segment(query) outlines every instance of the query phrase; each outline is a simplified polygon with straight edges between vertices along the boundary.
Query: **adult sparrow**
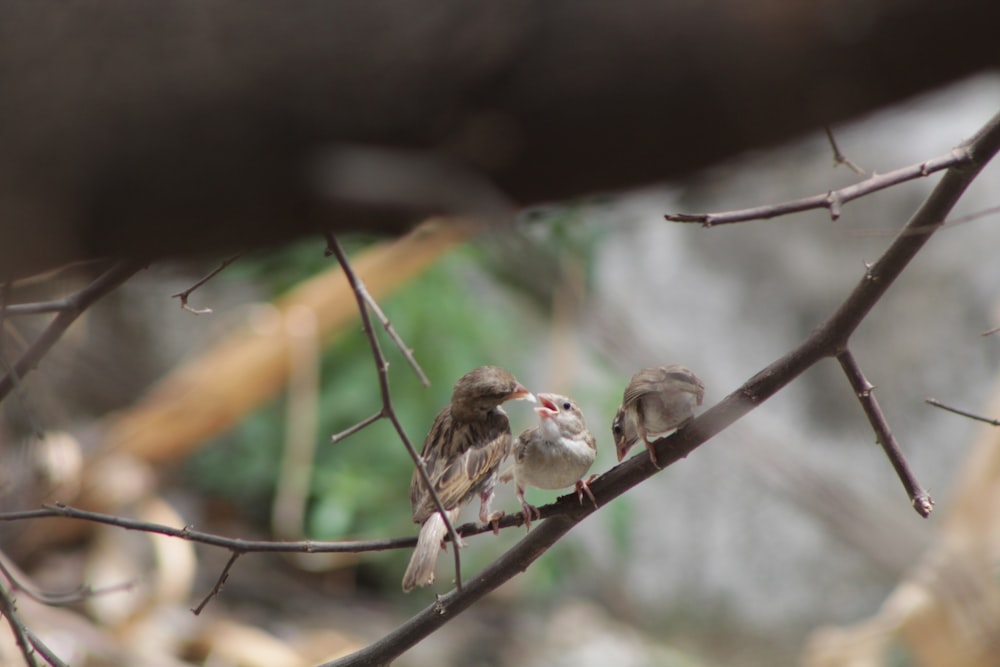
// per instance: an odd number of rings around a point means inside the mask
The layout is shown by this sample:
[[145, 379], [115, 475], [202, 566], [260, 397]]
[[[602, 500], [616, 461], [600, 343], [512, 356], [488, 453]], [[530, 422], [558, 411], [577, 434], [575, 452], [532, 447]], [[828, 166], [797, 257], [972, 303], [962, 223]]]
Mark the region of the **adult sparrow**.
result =
[[556, 394], [538, 394], [539, 407], [534, 408], [540, 419], [539, 425], [522, 432], [513, 444], [513, 465], [499, 478], [503, 482], [514, 480], [526, 527], [530, 529], [531, 520], [540, 517], [537, 508], [527, 502], [524, 495], [525, 487], [530, 486], [542, 489], [559, 489], [574, 485], [581, 503], [585, 493], [597, 507], [597, 502], [589, 487], [592, 476], [586, 482], [582, 479], [594, 462], [596, 455], [596, 444], [594, 436], [587, 429], [582, 412], [574, 400]]
[[[491, 513], [490, 508], [499, 465], [509, 455], [512, 439], [508, 418], [500, 406], [505, 401], [518, 398], [534, 399], [531, 393], [507, 370], [492, 365], [473, 369], [455, 383], [450, 403], [437, 414], [420, 453], [430, 481], [452, 523], [456, 520], [463, 505], [478, 495], [481, 502], [479, 517], [483, 523], [493, 523], [495, 533], [503, 512]], [[414, 471], [409, 489], [413, 520], [421, 525], [417, 545], [403, 578], [402, 587], [405, 592], [433, 582], [436, 559], [447, 531], [447, 527], [418, 471]]]
[[652, 462], [656, 467], [660, 467], [651, 440], [659, 439], [681, 426], [693, 417], [693, 407], [702, 404], [704, 393], [704, 384], [691, 370], [679, 365], [644, 368], [634, 375], [624, 392], [622, 403], [613, 421], [612, 428], [618, 459], [622, 460], [640, 438], [644, 441]]

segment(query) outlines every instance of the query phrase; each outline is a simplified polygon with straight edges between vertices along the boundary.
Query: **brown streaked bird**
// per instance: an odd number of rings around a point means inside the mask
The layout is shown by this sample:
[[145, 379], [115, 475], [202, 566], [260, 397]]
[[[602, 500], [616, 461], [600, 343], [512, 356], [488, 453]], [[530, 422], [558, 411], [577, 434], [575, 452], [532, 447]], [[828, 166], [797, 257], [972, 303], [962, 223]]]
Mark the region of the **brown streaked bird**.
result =
[[526, 501], [524, 493], [527, 486], [551, 490], [575, 486], [580, 503], [585, 493], [597, 508], [597, 502], [588, 485], [595, 476], [582, 480], [596, 459], [596, 440], [587, 428], [582, 412], [574, 400], [556, 394], [538, 394], [539, 407], [534, 408], [540, 419], [539, 425], [522, 432], [513, 444], [513, 465], [501, 475], [500, 482], [515, 480], [517, 496], [522, 508], [526, 528], [530, 529], [531, 520], [540, 517], [537, 509]]
[[674, 364], [666, 366], [645, 368], [634, 375], [624, 392], [622, 403], [613, 421], [612, 428], [618, 458], [621, 462], [630, 449], [641, 439], [645, 444], [653, 464], [660, 469], [652, 443], [683, 425], [693, 417], [693, 408], [702, 404], [704, 393], [704, 384], [693, 372], [683, 366]]
[[[437, 414], [420, 453], [430, 481], [451, 521], [456, 521], [463, 505], [478, 495], [481, 501], [479, 517], [483, 523], [492, 523], [495, 531], [503, 512], [491, 512], [490, 507], [500, 464], [509, 455], [512, 439], [508, 418], [500, 406], [505, 401], [520, 398], [535, 400], [531, 393], [507, 370], [493, 366], [482, 366], [471, 371], [456, 381], [450, 403]], [[448, 528], [416, 469], [411, 480], [410, 493], [413, 521], [421, 525], [417, 545], [403, 578], [402, 589], [407, 592], [418, 586], [426, 586], [433, 582], [435, 564]]]

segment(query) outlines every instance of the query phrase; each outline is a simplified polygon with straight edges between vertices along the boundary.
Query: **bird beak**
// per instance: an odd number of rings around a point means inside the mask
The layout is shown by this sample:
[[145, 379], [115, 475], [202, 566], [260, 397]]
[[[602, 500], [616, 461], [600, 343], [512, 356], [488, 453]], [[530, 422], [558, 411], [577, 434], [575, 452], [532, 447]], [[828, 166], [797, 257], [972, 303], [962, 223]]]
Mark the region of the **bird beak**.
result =
[[519, 383], [517, 383], [513, 392], [507, 395], [505, 400], [526, 400], [534, 403], [538, 402], [535, 396], [529, 390]]
[[538, 401], [541, 405], [533, 410], [542, 418], [551, 418], [558, 414], [559, 410], [556, 404], [552, 399], [552, 394], [538, 394]]

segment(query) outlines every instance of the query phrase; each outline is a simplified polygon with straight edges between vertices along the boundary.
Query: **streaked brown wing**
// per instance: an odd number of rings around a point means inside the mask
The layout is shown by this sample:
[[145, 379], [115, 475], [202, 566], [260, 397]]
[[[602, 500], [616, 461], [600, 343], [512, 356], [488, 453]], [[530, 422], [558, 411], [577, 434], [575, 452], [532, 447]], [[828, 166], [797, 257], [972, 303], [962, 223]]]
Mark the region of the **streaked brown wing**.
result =
[[464, 502], [489, 477], [495, 473], [499, 466], [509, 454], [512, 440], [509, 430], [498, 430], [492, 434], [492, 438], [477, 441], [477, 445], [468, 449], [443, 470], [443, 474], [433, 481], [443, 505], [447, 508], [455, 507]]
[[[452, 420], [449, 408], [444, 408], [435, 420], [425, 442], [422, 454], [431, 482], [446, 510], [458, 507], [491, 475], [495, 473], [500, 464], [510, 454], [511, 438], [508, 419], [500, 412], [481, 422], [457, 424]], [[414, 522], [421, 523], [436, 510], [433, 499], [424, 486], [418, 472], [414, 471], [411, 481], [410, 496]]]
[[[420, 456], [428, 473], [429, 479], [433, 480], [443, 472], [438, 468], [445, 463], [440, 455], [442, 450], [441, 443], [450, 438], [451, 424], [450, 404], [439, 412], [434, 421], [421, 449]], [[418, 471], [415, 468], [411, 477], [410, 492], [410, 500], [414, 521], [418, 523], [422, 522], [430, 513], [423, 513], [422, 507], [428, 504], [433, 506], [433, 501], [423, 484]], [[418, 513], [422, 513], [422, 518], [417, 519]]]

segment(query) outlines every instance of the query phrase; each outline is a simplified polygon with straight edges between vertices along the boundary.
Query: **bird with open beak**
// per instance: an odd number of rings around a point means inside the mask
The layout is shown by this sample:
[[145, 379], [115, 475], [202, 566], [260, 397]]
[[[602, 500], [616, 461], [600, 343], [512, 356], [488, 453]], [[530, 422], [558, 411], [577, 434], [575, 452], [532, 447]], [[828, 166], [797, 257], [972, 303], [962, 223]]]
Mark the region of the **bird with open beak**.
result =
[[704, 384], [690, 369], [676, 365], [645, 368], [634, 375], [624, 392], [622, 403], [612, 423], [612, 429], [618, 458], [621, 462], [630, 449], [641, 439], [645, 444], [652, 462], [656, 467], [660, 468], [652, 442], [665, 436], [683, 425], [693, 417], [693, 408], [702, 404], [704, 393]]
[[531, 520], [540, 517], [537, 509], [526, 501], [524, 493], [527, 486], [550, 490], [575, 486], [580, 503], [585, 493], [597, 507], [597, 502], [588, 485], [595, 476], [582, 480], [596, 459], [596, 440], [587, 428], [582, 412], [574, 400], [556, 394], [538, 394], [539, 407], [534, 408], [540, 419], [539, 425], [522, 432], [514, 442], [513, 453], [513, 464], [501, 477], [502, 482], [514, 480], [526, 527], [530, 529]]
[[[457, 519], [462, 506], [478, 495], [480, 499], [479, 519], [484, 523], [493, 523], [494, 533], [504, 512], [491, 512], [491, 504], [499, 466], [510, 453], [512, 438], [508, 417], [500, 406], [506, 401], [520, 398], [535, 401], [534, 396], [507, 370], [493, 366], [482, 366], [471, 371], [456, 381], [450, 403], [437, 414], [420, 453], [430, 481], [452, 523]], [[435, 564], [448, 528], [419, 472], [415, 470], [411, 480], [410, 493], [413, 521], [421, 525], [417, 544], [403, 578], [402, 589], [407, 592], [418, 586], [426, 586], [433, 582]]]

